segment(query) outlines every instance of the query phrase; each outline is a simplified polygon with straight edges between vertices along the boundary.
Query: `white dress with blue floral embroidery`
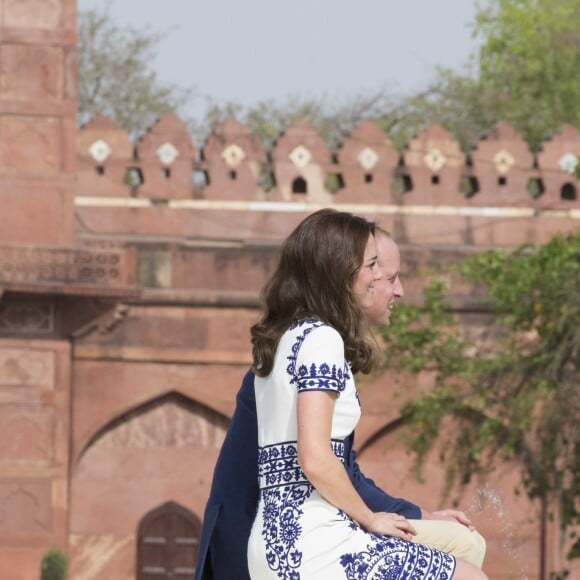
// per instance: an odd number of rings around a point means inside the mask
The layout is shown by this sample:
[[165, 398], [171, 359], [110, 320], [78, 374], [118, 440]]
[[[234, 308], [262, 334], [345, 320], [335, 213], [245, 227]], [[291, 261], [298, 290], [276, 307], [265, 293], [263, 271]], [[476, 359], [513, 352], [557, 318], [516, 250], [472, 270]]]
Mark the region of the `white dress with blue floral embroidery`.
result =
[[344, 440], [354, 429], [360, 417], [360, 407], [353, 377], [345, 360], [343, 341], [335, 329], [318, 321], [303, 321], [286, 331], [280, 340], [271, 375], [264, 378], [256, 377], [255, 384], [258, 424], [260, 499], [248, 546], [248, 564], [252, 580], [280, 579], [287, 580], [371, 580], [412, 579], [447, 580], [452, 578], [456, 560], [448, 554], [396, 538], [368, 533], [358, 526], [345, 514], [321, 497], [306, 478], [297, 462], [297, 425], [296, 406], [298, 393], [307, 390], [323, 390], [337, 392], [332, 425], [332, 449], [341, 460], [344, 454]]

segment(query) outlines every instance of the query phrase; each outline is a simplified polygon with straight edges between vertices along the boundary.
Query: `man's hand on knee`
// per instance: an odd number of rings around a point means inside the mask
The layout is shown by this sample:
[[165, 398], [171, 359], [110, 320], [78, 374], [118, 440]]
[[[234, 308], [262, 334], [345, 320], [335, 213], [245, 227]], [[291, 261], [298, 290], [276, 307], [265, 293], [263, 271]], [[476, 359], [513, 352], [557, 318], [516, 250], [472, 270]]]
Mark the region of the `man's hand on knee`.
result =
[[474, 531], [475, 527], [467, 515], [462, 511], [450, 509], [446, 509], [433, 512], [428, 512], [422, 509], [422, 519], [430, 519], [446, 521], [453, 521], [463, 525]]

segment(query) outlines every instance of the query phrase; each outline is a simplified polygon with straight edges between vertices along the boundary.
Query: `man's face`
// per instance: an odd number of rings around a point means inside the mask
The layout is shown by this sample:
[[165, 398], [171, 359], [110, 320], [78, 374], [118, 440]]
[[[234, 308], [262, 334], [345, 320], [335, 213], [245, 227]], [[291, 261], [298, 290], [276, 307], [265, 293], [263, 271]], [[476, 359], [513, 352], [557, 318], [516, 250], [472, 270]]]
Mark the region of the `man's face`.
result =
[[372, 304], [364, 309], [364, 313], [371, 324], [378, 326], [384, 326], [388, 325], [391, 312], [397, 300], [404, 296], [404, 290], [399, 276], [400, 272], [400, 252], [396, 243], [390, 238], [379, 231], [376, 235], [379, 267], [382, 273], [382, 278], [377, 280], [374, 285], [374, 291]]

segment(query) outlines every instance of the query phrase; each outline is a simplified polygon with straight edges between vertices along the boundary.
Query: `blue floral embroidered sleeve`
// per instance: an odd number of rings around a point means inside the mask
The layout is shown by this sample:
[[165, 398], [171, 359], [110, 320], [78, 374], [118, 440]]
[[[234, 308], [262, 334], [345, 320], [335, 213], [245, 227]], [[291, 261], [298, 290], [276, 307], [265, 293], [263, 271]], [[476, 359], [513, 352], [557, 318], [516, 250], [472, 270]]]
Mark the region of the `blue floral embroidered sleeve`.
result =
[[295, 363], [292, 370], [294, 375], [293, 380], [296, 384], [299, 392], [310, 390], [321, 390], [339, 393], [344, 390], [346, 381], [349, 375], [349, 369], [344, 357], [344, 345], [342, 339], [337, 331], [328, 325], [317, 323], [317, 325], [304, 328], [305, 332], [298, 337], [296, 348], [292, 350], [295, 355]]

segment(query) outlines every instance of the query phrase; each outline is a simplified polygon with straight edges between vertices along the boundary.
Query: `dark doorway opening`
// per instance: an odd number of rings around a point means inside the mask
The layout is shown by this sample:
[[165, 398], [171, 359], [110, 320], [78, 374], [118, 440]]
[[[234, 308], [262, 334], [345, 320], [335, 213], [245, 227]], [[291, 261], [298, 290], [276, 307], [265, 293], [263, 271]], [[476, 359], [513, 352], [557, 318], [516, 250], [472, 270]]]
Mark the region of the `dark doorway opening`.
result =
[[156, 508], [144, 516], [139, 525], [137, 537], [137, 580], [192, 579], [198, 552], [198, 547], [201, 530], [201, 522], [192, 512], [174, 502], [170, 501]]

